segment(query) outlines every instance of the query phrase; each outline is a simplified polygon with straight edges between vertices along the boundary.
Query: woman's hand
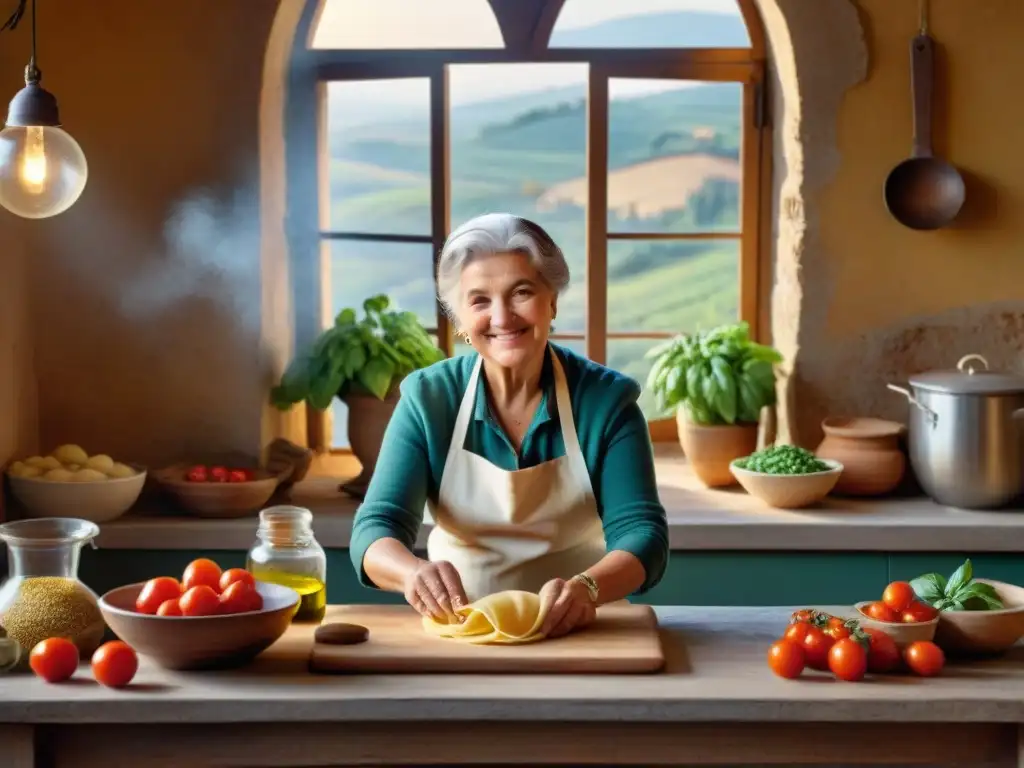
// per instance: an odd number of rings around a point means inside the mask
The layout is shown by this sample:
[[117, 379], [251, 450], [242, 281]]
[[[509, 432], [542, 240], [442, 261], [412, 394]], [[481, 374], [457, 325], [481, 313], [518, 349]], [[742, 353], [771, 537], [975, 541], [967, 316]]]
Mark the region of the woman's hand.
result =
[[460, 576], [452, 564], [445, 561], [436, 562], [420, 561], [419, 565], [409, 573], [404, 584], [404, 596], [408, 603], [422, 615], [440, 622], [453, 623], [460, 623], [464, 620], [454, 612], [468, 604]]
[[576, 580], [553, 579], [543, 586], [539, 594], [544, 605], [549, 603], [550, 607], [540, 632], [549, 638], [562, 636], [575, 629], [581, 628], [593, 622], [596, 616], [596, 607], [585, 585]]

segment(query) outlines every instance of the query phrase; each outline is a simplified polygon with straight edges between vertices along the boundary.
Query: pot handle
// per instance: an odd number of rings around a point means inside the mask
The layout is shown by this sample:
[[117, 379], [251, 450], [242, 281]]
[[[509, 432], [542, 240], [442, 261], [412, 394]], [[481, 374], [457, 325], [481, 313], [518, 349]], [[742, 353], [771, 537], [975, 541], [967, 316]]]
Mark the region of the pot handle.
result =
[[933, 427], [937, 426], [938, 418], [938, 414], [927, 406], [918, 401], [909, 390], [890, 383], [886, 385], [888, 389], [901, 394], [905, 396], [910, 404], [923, 411]]

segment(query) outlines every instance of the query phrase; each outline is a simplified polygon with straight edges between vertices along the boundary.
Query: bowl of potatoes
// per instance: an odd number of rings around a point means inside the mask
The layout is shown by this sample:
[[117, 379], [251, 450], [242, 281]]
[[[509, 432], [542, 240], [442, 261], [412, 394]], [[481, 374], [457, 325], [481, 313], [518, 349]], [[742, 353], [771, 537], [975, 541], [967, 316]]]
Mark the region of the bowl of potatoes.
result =
[[129, 510], [141, 494], [146, 478], [146, 472], [144, 468], [116, 461], [107, 454], [90, 455], [78, 445], [62, 445], [46, 456], [34, 456], [13, 462], [5, 469], [11, 491], [22, 507], [27, 517], [73, 517], [97, 523], [109, 522], [119, 517]]

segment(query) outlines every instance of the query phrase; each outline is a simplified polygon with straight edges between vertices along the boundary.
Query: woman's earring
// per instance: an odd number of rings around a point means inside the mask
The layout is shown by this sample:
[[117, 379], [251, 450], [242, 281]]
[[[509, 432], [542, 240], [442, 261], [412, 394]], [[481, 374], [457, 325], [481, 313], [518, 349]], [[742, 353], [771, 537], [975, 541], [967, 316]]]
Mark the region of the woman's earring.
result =
[[461, 335], [467, 345], [471, 343], [471, 338], [469, 333], [468, 332], [466, 333], [462, 333]]

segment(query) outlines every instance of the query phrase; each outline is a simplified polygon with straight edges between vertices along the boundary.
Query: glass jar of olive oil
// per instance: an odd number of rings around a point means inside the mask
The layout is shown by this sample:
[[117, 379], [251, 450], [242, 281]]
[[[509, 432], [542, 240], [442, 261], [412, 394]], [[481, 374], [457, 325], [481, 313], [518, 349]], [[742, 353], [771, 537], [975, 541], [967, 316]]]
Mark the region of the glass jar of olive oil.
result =
[[305, 622], [319, 622], [324, 618], [326, 607], [326, 553], [315, 538], [312, 528], [312, 512], [305, 508], [288, 505], [278, 505], [260, 511], [256, 543], [247, 554], [247, 568], [256, 580], [274, 583], [293, 588], [300, 596], [300, 603], [292, 621]]

